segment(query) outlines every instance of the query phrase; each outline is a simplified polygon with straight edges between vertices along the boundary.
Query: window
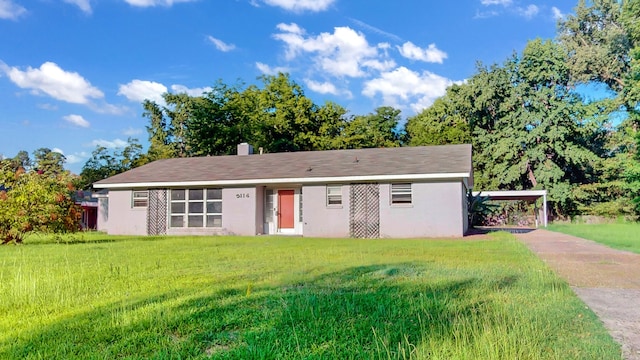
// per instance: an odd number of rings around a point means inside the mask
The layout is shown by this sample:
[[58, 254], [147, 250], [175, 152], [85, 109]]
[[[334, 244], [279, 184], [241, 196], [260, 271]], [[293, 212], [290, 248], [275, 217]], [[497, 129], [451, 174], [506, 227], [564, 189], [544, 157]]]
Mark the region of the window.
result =
[[133, 191], [132, 196], [132, 207], [135, 208], [146, 208], [148, 205], [148, 191]]
[[327, 198], [326, 202], [327, 206], [337, 206], [342, 205], [342, 185], [327, 185], [326, 190], [326, 194]]
[[204, 227], [222, 227], [222, 189], [173, 189], [170, 193], [170, 227], [189, 227], [193, 228]]
[[395, 184], [391, 184], [391, 204], [412, 204], [412, 194], [411, 183], [399, 183]]

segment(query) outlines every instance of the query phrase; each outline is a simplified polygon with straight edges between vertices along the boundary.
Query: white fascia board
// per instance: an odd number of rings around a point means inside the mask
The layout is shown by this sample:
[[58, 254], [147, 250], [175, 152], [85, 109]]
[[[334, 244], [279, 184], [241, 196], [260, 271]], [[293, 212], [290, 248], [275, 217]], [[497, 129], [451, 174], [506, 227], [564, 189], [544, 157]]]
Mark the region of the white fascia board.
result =
[[393, 175], [352, 176], [338, 177], [287, 178], [250, 179], [244, 180], [195, 181], [181, 182], [157, 182], [133, 183], [94, 184], [94, 188], [105, 188], [109, 189], [128, 188], [164, 188], [177, 187], [220, 186], [231, 185], [235, 186], [242, 185], [294, 184], [356, 182], [387, 181], [433, 180], [452, 179], [462, 179], [470, 177], [470, 173], [443, 173], [441, 174], [415, 174]]
[[509, 191], [509, 190], [502, 191], [498, 190], [499, 191], [485, 191], [473, 192], [473, 195], [476, 196], [479, 194], [483, 196], [495, 197], [499, 197], [503, 196], [505, 197], [528, 196], [543, 196], [547, 195], [547, 190], [513, 190]]

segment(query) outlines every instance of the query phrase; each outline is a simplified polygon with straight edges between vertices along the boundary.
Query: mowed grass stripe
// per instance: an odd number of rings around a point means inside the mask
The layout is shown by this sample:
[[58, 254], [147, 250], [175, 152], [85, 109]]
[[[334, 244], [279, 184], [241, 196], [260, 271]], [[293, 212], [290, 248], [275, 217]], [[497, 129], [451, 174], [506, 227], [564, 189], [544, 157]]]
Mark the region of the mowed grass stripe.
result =
[[31, 238], [24, 246], [0, 247], [0, 359], [139, 358], [294, 359], [306, 358], [347, 359], [365, 358], [394, 359], [620, 359], [620, 351], [593, 314], [574, 296], [570, 289], [510, 234], [495, 234], [485, 240], [391, 240], [318, 239], [279, 237], [192, 237], [136, 238], [91, 234], [59, 240], [66, 244], [49, 244], [49, 237]]
[[616, 249], [640, 253], [640, 223], [581, 224], [575, 223], [566, 224], [561, 223], [550, 225], [548, 229], [598, 242]]

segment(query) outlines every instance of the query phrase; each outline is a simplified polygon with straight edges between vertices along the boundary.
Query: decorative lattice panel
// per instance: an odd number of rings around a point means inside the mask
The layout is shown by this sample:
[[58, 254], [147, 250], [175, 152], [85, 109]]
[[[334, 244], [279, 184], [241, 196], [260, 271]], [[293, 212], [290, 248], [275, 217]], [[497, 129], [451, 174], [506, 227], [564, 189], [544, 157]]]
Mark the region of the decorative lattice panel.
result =
[[161, 189], [149, 190], [147, 218], [147, 235], [162, 235], [166, 234], [167, 226], [167, 203], [168, 199], [167, 190]]
[[379, 238], [379, 184], [351, 184], [350, 189], [350, 236], [356, 238]]

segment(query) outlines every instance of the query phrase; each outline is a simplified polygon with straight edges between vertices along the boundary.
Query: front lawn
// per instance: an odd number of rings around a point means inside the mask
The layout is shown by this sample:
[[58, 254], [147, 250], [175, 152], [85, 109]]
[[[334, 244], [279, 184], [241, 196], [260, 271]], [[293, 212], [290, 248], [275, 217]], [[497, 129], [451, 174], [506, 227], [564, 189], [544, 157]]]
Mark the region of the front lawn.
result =
[[511, 235], [499, 232], [484, 240], [392, 240], [314, 239], [294, 237], [210, 237], [120, 238], [97, 235], [50, 245], [42, 238], [30, 239], [24, 246], [0, 246], [0, 359], [170, 358], [267, 359], [620, 359], [620, 350], [591, 311], [545, 265]]
[[566, 224], [551, 224], [548, 230], [556, 231], [595, 241], [617, 249], [640, 253], [640, 223], [626, 223], [604, 224]]

